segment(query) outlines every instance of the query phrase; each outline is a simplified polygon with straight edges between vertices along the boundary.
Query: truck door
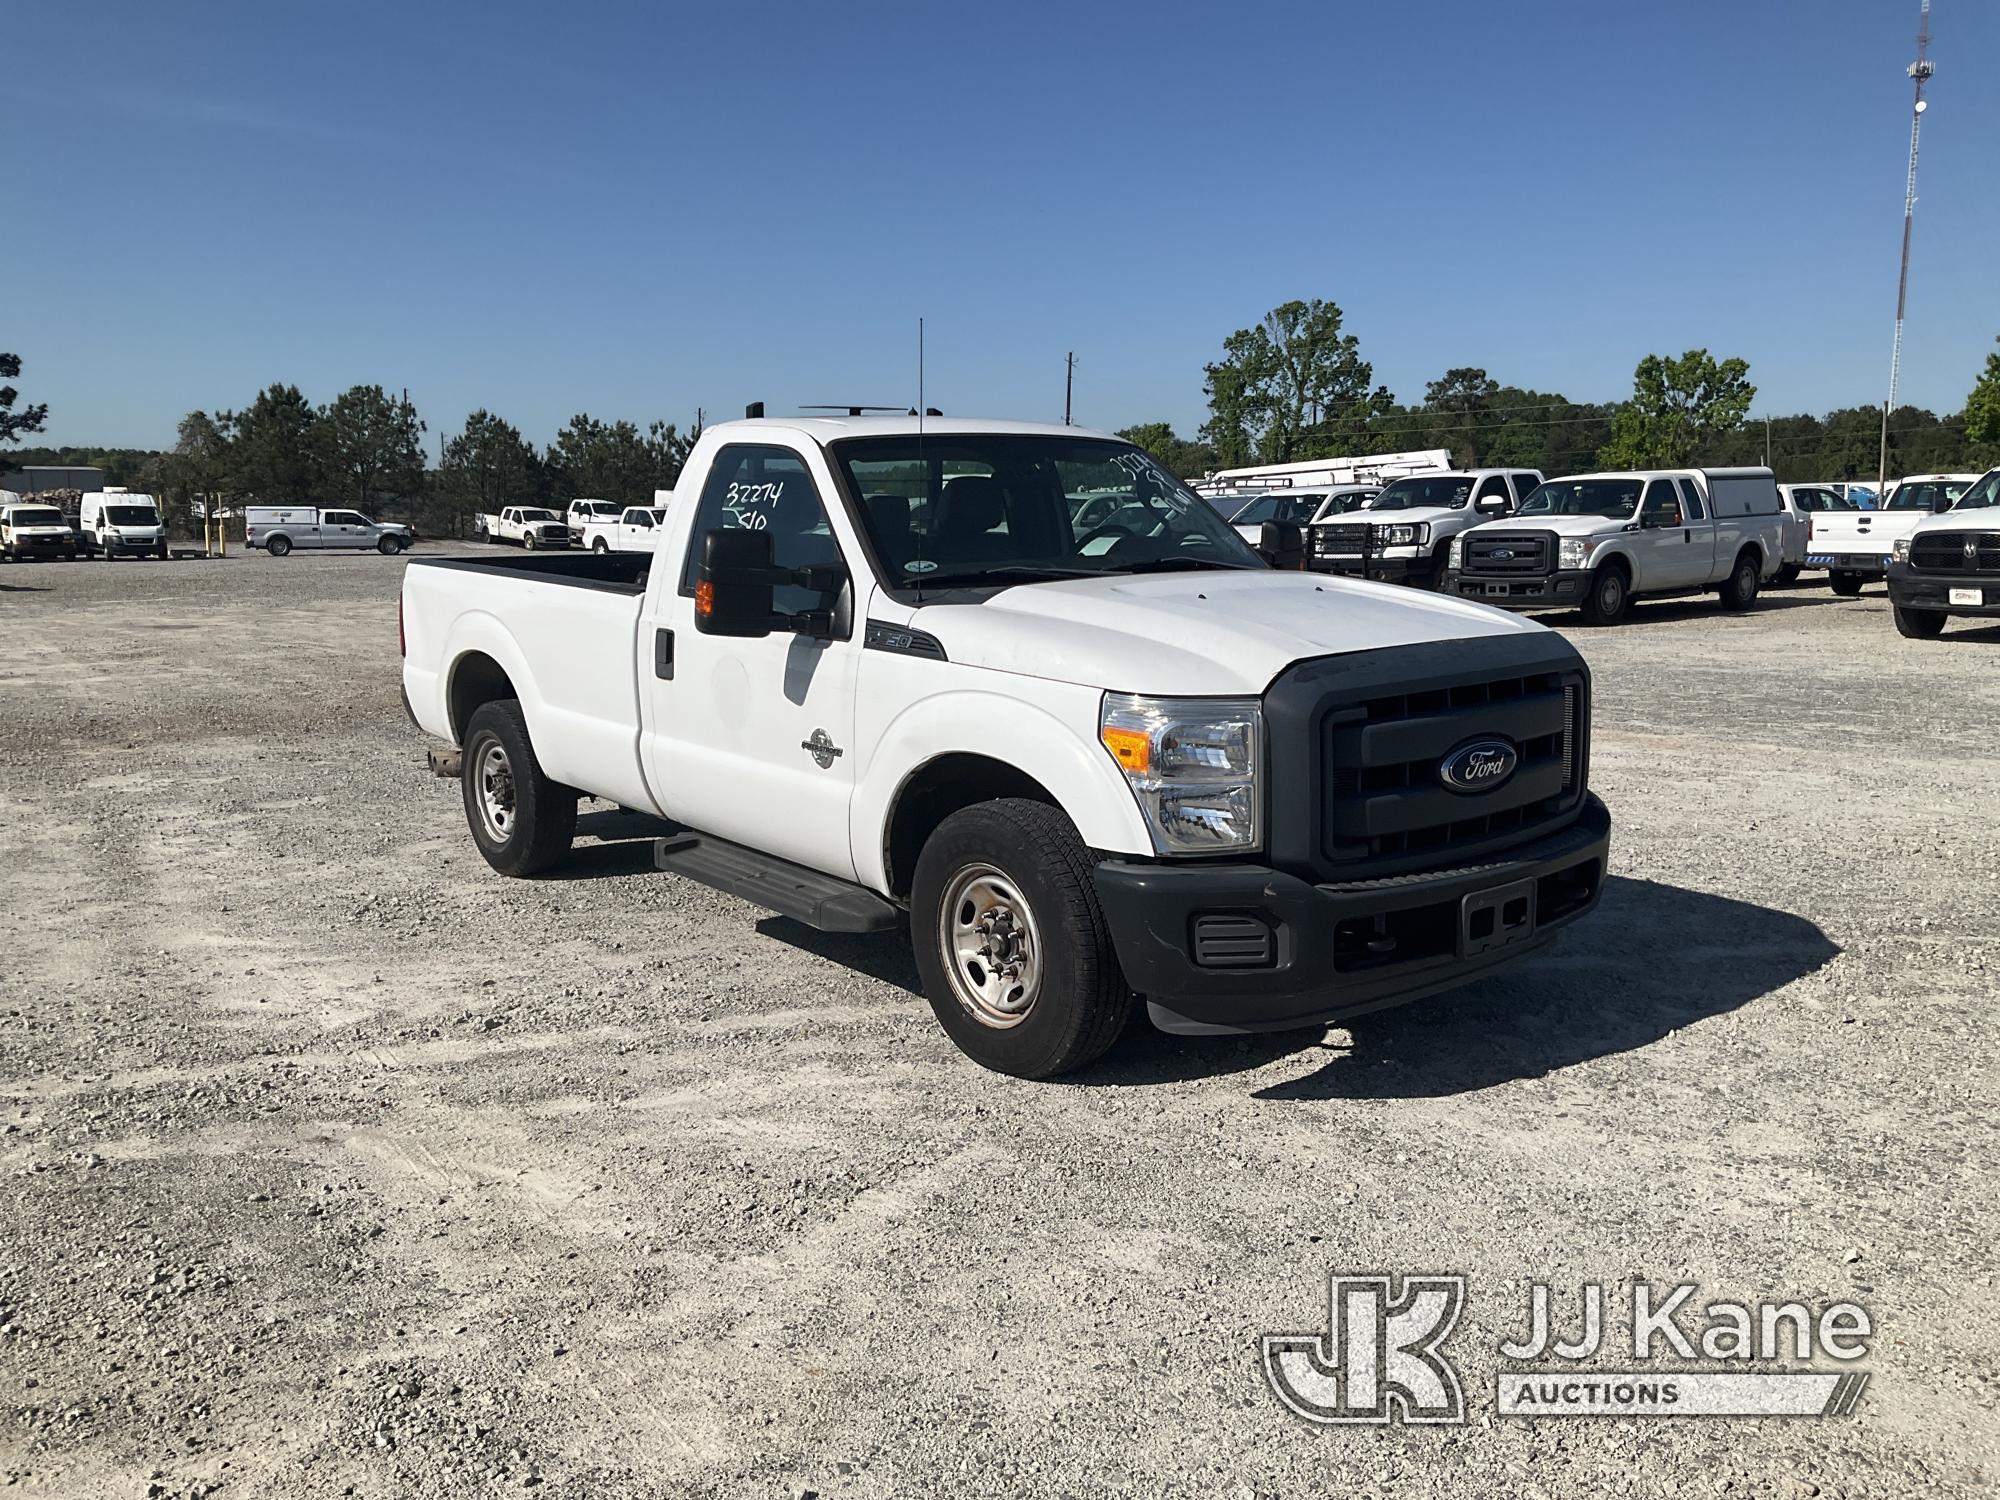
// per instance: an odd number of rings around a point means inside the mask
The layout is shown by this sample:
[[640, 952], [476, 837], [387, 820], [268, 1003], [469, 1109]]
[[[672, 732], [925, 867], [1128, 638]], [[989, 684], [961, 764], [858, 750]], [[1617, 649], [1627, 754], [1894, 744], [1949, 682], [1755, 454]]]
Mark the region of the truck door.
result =
[[[694, 829], [845, 878], [855, 877], [847, 817], [854, 781], [854, 689], [870, 573], [855, 566], [860, 554], [836, 529], [826, 501], [832, 480], [818, 460], [781, 445], [744, 443], [721, 447], [711, 465], [685, 534], [675, 528], [679, 552], [661, 551], [641, 618], [642, 746], [649, 782], [671, 818]], [[791, 585], [776, 589], [773, 608], [782, 613], [836, 608], [844, 622], [838, 639], [825, 641], [787, 632], [748, 639], [701, 635], [694, 625], [694, 595], [703, 536], [710, 530], [767, 530], [777, 567], [841, 564], [852, 580], [826, 594]]]
[[321, 513], [321, 538], [319, 544], [323, 546], [348, 548], [372, 545], [372, 537], [363, 535], [367, 529], [358, 513], [347, 511], [326, 511]]
[[1690, 588], [1706, 582], [1713, 544], [1697, 549], [1695, 529], [1689, 524], [1682, 496], [1672, 479], [1656, 477], [1647, 484], [1640, 512], [1641, 528], [1635, 540], [1642, 559], [1642, 573], [1634, 585], [1636, 593]]

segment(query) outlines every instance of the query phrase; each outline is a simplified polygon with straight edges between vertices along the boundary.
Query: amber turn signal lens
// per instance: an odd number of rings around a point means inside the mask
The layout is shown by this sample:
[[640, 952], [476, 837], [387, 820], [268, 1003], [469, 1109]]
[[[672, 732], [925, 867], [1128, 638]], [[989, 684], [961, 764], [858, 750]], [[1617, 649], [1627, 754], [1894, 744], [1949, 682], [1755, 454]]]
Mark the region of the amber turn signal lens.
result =
[[1102, 742], [1128, 774], [1147, 775], [1151, 768], [1151, 736], [1146, 732], [1127, 728], [1107, 726], [1100, 730]]
[[695, 593], [695, 608], [697, 613], [704, 616], [712, 615], [714, 606], [714, 588], [712, 582], [705, 580], [697, 582]]

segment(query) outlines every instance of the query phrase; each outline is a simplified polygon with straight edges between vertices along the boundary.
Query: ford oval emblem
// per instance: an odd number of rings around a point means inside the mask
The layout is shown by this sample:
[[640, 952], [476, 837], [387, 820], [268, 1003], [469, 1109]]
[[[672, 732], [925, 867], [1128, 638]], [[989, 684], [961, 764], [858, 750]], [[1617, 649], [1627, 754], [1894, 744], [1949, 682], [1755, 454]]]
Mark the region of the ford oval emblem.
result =
[[1511, 548], [1495, 548], [1488, 555], [1495, 560], [1511, 560], [1516, 556]]
[[1481, 738], [1463, 744], [1444, 757], [1439, 768], [1440, 779], [1450, 791], [1467, 794], [1488, 792], [1505, 784], [1518, 766], [1518, 752], [1510, 742], [1497, 738]]

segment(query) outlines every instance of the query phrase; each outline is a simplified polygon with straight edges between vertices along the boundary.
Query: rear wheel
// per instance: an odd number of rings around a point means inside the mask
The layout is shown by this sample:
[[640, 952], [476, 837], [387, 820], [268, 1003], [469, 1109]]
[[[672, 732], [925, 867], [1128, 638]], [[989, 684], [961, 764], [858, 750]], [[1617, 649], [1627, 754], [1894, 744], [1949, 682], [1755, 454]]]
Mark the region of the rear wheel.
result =
[[266, 545], [267, 550], [271, 556], [281, 558], [287, 555], [292, 549], [292, 545], [289, 539], [281, 535], [270, 537]]
[[1625, 618], [1630, 605], [1629, 581], [1622, 567], [1614, 563], [1607, 563], [1598, 569], [1592, 578], [1581, 608], [1586, 623], [1595, 626], [1615, 625]]
[[1799, 565], [1785, 564], [1779, 569], [1774, 576], [1772, 581], [1775, 585], [1783, 587], [1791, 587], [1797, 583], [1801, 574], [1801, 569]]
[[592, 550], [597, 553], [602, 554], [608, 553], [609, 549], [606, 540], [600, 537], [594, 540], [592, 546]]
[[1829, 570], [1829, 586], [1835, 595], [1846, 597], [1858, 596], [1862, 591], [1864, 580], [1861, 575], [1843, 570]]
[[1096, 895], [1091, 857], [1071, 821], [1055, 807], [1025, 799], [1002, 799], [967, 807], [945, 819], [928, 840], [913, 871], [910, 931], [924, 990], [943, 1029], [968, 1057], [991, 1070], [1027, 1078], [1047, 1078], [1082, 1066], [1102, 1055], [1121, 1034], [1135, 1000], [1124, 981]]
[[1941, 635], [1946, 625], [1948, 617], [1944, 611], [1930, 610], [1914, 610], [1898, 605], [1892, 607], [1895, 626], [1901, 636], [1913, 639], [1934, 639]]
[[518, 701], [509, 699], [485, 703], [472, 714], [467, 727], [461, 759], [462, 794], [471, 834], [488, 864], [504, 875], [526, 877], [546, 870], [566, 856], [573, 842], [578, 806], [578, 792], [546, 777], [536, 759]]
[[1756, 554], [1747, 551], [1738, 557], [1730, 575], [1720, 590], [1720, 598], [1724, 609], [1745, 610], [1755, 603], [1759, 587], [1759, 560]]

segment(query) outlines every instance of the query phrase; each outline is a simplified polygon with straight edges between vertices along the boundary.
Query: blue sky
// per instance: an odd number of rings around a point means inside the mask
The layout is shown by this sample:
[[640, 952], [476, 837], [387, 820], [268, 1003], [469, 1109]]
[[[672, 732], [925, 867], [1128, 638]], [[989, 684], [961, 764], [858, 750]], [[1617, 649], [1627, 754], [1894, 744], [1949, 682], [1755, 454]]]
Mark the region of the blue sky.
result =
[[[1886, 388], [1905, 165], [1916, 0], [1338, 3], [670, 6], [662, 4], [139, 5], [73, 1], [11, 8], [0, 22], [14, 135], [0, 211], [0, 346], [24, 356], [23, 392], [54, 407], [47, 442], [165, 445], [186, 409], [239, 407], [271, 380], [295, 381], [319, 401], [358, 381], [406, 387], [435, 431], [486, 405], [545, 442], [572, 412], [645, 420], [822, 402], [914, 401], [917, 316], [928, 320], [928, 400], [951, 411], [1059, 419], [1065, 351], [1077, 351], [1077, 419], [1099, 427], [1166, 419], [1189, 434], [1202, 418], [1201, 372], [1226, 335], [1290, 296], [1336, 300], [1381, 381], [1406, 400], [1447, 367], [1480, 364], [1501, 380], [1590, 400], [1623, 396], [1642, 354], [1700, 346], [1750, 359], [1761, 413], [1874, 403]], [[1903, 396], [1956, 410], [1999, 332], [2000, 9], [1986, 0], [1937, 0]]]

